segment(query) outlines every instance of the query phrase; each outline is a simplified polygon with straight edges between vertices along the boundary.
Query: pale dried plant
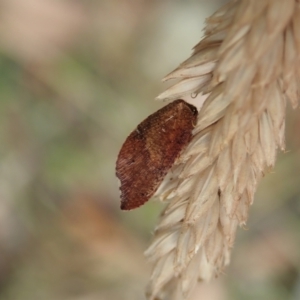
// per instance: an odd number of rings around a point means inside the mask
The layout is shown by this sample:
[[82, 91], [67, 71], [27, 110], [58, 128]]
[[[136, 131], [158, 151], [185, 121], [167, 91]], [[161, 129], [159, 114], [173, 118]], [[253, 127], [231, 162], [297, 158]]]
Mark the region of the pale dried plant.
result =
[[164, 79], [178, 79], [177, 83], [160, 95], [158, 99], [169, 101], [191, 95], [206, 95], [207, 99], [199, 113], [192, 140], [167, 176], [156, 194], [163, 201], [168, 203], [155, 230], [153, 241], [145, 255], [153, 262], [153, 271], [147, 291], [148, 299], [173, 300], [186, 299], [198, 281], [206, 281], [219, 274], [229, 262], [237, 227], [245, 224], [257, 185], [262, 176], [274, 166], [277, 148], [284, 149], [285, 114], [286, 100], [289, 100], [294, 108], [298, 105], [300, 77], [300, 0], [232, 0], [207, 19], [204, 38], [195, 46], [193, 55]]

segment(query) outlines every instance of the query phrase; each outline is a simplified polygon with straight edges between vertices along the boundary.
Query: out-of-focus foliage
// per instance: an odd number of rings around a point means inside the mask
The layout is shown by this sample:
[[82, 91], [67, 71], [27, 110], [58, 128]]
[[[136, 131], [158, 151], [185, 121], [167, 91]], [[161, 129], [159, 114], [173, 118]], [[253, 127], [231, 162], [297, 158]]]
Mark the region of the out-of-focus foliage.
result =
[[[149, 275], [149, 267], [142, 254], [148, 243], [157, 217], [162, 206], [156, 203], [149, 203], [136, 211], [120, 212], [118, 185], [114, 172], [116, 156], [122, 143], [131, 130], [144, 118], [162, 105], [151, 100], [163, 89], [160, 79], [190, 54], [190, 50], [200, 39], [204, 19], [218, 7], [218, 1], [153, 1], [141, 0], [111, 1], [1, 0], [0, 31], [0, 238], [0, 300], [62, 300], [143, 299], [143, 291]], [[300, 225], [300, 141], [299, 136], [300, 120], [298, 112], [289, 112], [287, 131], [287, 153], [280, 155], [276, 168], [262, 183], [251, 212], [247, 231], [240, 230], [233, 254], [231, 267], [226, 270], [227, 275], [208, 285], [200, 285], [192, 299], [299, 299], [300, 241], [299, 233]]]

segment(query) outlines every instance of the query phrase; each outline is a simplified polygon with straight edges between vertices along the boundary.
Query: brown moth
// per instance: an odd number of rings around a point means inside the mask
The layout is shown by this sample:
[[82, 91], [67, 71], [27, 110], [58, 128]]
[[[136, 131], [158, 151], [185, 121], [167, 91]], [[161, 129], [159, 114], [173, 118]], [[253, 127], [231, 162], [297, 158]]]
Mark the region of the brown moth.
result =
[[142, 121], [132, 133], [128, 137], [120, 150], [116, 164], [116, 175], [120, 180], [121, 184], [120, 188], [121, 194], [121, 210], [128, 210], [136, 208], [142, 205], [146, 202], [153, 196], [169, 170], [179, 156], [181, 152], [188, 144], [192, 137], [192, 130], [195, 126], [198, 113], [197, 109], [192, 105], [187, 103], [183, 100], [177, 100], [162, 108]]

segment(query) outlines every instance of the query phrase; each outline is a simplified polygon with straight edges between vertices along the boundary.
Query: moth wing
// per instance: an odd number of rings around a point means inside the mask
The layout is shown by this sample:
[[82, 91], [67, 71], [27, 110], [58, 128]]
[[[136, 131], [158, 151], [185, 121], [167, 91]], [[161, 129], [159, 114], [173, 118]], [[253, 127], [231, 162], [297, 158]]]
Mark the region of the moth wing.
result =
[[195, 111], [192, 111], [190, 106], [182, 100], [177, 100], [151, 115], [138, 125], [137, 129], [130, 134], [121, 148], [117, 161], [116, 169], [116, 173], [121, 182], [121, 209], [129, 210], [138, 207], [148, 201], [153, 195], [169, 170], [172, 166], [182, 150], [188, 143], [192, 136], [192, 131], [196, 116]]

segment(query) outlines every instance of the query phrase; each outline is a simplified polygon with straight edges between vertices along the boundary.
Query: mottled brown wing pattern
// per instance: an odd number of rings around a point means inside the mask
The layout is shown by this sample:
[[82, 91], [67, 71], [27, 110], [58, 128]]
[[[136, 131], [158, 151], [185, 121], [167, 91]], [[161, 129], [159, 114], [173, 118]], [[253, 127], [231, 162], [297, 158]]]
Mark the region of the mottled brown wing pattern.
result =
[[121, 184], [120, 188], [121, 192], [121, 209], [128, 210], [136, 208], [148, 201], [153, 195], [169, 170], [177, 158], [190, 141], [192, 137], [192, 130], [194, 127], [198, 113], [196, 108], [182, 100], [176, 100], [151, 115], [138, 125], [136, 129], [130, 134], [124, 143], [119, 153], [116, 165], [116, 175], [120, 180]]

